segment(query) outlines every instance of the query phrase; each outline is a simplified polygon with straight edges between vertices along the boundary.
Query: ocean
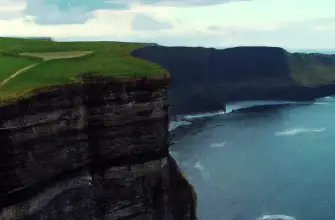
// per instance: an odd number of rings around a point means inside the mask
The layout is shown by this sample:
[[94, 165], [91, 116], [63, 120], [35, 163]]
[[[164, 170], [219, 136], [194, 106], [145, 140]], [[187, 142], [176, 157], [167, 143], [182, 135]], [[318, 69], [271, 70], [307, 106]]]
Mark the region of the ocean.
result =
[[[254, 220], [258, 219], [279, 220], [335, 220], [335, 97], [326, 97], [309, 103], [270, 101], [257, 101], [239, 102], [228, 105], [228, 113], [220, 112], [196, 115], [180, 116], [187, 121], [172, 122], [169, 129], [178, 134], [178, 129], [183, 129], [182, 134], [174, 137], [170, 152], [175, 157], [184, 173], [198, 194], [198, 216], [200, 220]], [[258, 109], [248, 107], [261, 105], [269, 107]]]

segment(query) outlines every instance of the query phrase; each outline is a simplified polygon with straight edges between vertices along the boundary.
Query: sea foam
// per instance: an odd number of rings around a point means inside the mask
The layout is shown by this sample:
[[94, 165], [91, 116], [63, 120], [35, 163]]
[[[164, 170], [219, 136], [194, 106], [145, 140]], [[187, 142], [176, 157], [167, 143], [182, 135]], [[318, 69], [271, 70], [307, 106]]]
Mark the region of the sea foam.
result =
[[262, 216], [256, 219], [259, 220], [298, 220], [294, 217], [285, 215], [264, 215]]
[[276, 136], [291, 136], [303, 133], [310, 133], [323, 132], [327, 129], [324, 127], [322, 128], [295, 128], [286, 130], [279, 132], [275, 132]]

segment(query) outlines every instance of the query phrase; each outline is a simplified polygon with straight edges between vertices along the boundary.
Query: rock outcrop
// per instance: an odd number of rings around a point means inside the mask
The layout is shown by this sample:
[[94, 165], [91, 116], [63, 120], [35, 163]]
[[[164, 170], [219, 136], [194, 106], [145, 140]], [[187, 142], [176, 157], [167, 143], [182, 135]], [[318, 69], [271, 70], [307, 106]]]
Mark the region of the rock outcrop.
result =
[[40, 90], [32, 97], [5, 104], [0, 107], [0, 220], [33, 220], [37, 219], [60, 220], [84, 219], [109, 220], [173, 220], [196, 219], [196, 196], [192, 187], [182, 175], [176, 163], [168, 153], [168, 132], [169, 110], [168, 91], [169, 79], [145, 79], [130, 81], [98, 79], [93, 83], [77, 84]]
[[171, 104], [171, 115], [214, 111], [224, 109], [225, 103], [244, 100], [312, 100], [319, 97], [335, 94], [335, 80], [330, 80], [335, 78], [335, 55], [290, 53], [281, 48], [273, 47], [240, 47], [218, 50], [211, 48], [206, 48], [150, 46], [133, 51], [133, 56], [140, 58], [159, 64], [169, 71], [172, 79], [169, 91]]

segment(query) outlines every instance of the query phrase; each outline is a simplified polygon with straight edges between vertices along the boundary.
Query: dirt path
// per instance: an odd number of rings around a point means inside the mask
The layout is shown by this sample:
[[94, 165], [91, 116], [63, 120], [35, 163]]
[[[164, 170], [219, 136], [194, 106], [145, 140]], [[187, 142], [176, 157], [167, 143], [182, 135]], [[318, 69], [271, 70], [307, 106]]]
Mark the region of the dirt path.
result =
[[25, 55], [42, 58], [45, 61], [57, 59], [69, 59], [73, 58], [80, 57], [93, 53], [93, 51], [68, 51], [66, 52], [32, 52], [20, 53], [20, 55]]
[[34, 67], [35, 66], [39, 64], [37, 63], [35, 64], [33, 64], [25, 67], [19, 70], [4, 80], [0, 83], [0, 88], [5, 85], [9, 81], [20, 74], [29, 69]]

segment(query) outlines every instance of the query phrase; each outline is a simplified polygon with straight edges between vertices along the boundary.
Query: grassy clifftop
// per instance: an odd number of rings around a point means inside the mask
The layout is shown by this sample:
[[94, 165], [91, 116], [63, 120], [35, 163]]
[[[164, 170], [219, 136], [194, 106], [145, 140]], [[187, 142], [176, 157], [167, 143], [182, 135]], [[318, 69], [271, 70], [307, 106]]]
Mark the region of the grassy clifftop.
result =
[[82, 77], [86, 74], [93, 74], [99, 76], [122, 78], [153, 77], [159, 77], [167, 75], [167, 71], [158, 65], [132, 56], [130, 55], [133, 50], [147, 46], [149, 44], [110, 42], [59, 42], [36, 39], [8, 38], [0, 38], [0, 102], [12, 98], [27, 94], [36, 89], [56, 85], [79, 83], [83, 81]]
[[330, 84], [335, 82], [335, 55], [290, 53], [281, 48], [275, 47], [239, 47], [217, 50], [212, 48], [170, 47], [164, 47], [155, 45], [135, 43], [105, 42], [57, 42], [50, 40], [38, 39], [0, 38], [0, 102], [12, 98], [29, 94], [36, 89], [56, 85], [62, 85], [83, 82], [85, 74], [118, 78], [157, 77], [166, 76], [170, 71], [172, 78], [172, 87], [178, 87], [184, 91], [198, 83], [200, 87], [206, 82], [210, 85], [223, 84], [231, 86], [238, 84], [247, 86], [252, 83], [276, 86], [280, 84], [290, 83], [308, 86]]

